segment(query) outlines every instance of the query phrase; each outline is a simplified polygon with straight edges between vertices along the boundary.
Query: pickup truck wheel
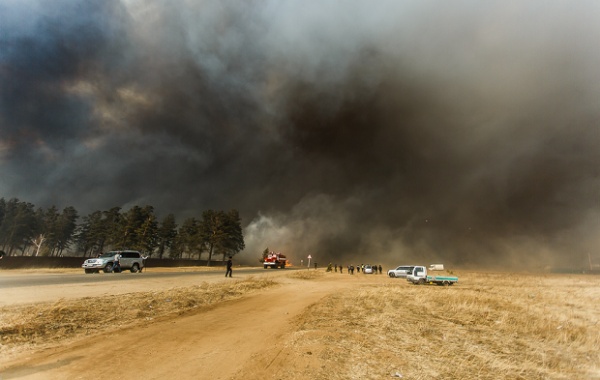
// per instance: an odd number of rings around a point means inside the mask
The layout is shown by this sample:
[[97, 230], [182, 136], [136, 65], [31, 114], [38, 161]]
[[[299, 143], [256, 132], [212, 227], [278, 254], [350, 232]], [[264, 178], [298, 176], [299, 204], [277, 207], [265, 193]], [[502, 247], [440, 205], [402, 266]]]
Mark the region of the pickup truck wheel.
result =
[[111, 263], [107, 264], [103, 269], [104, 273], [108, 273], [112, 272], [113, 266]]
[[139, 272], [139, 266], [136, 262], [135, 265], [134, 263], [131, 269], [130, 268], [131, 273], [135, 273]]
[[420, 285], [424, 285], [425, 283], [425, 279], [419, 279], [418, 284]]
[[85, 273], [87, 274], [91, 274], [95, 272], [94, 271], [93, 269], [85, 269]]
[[450, 282], [448, 281], [443, 281], [443, 285], [445, 286], [449, 286], [450, 284]]
[[389, 272], [389, 277], [392, 278], [396, 277], [395, 276], [395, 275], [392, 271], [390, 274]]
[[264, 269], [267, 269], [269, 267], [266, 265], [264, 265]]

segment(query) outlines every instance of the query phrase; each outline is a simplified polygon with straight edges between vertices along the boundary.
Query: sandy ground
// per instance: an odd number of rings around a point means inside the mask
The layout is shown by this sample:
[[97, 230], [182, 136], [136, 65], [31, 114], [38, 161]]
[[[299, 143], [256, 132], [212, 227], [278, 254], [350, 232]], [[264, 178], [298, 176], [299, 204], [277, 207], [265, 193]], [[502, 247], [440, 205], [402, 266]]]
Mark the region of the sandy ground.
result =
[[[290, 340], [289, 334], [293, 330], [294, 318], [327, 295], [350, 288], [360, 283], [386, 280], [385, 274], [376, 276], [328, 274], [317, 280], [298, 280], [272, 272], [264, 275], [277, 276], [282, 285], [233, 301], [224, 302], [207, 311], [196, 312], [174, 318], [158, 321], [125, 331], [119, 330], [109, 336], [103, 335], [66, 342], [59, 347], [53, 346], [37, 352], [24, 353], [15, 358], [0, 359], [0, 379], [166, 379], [170, 378], [191, 379], [286, 379], [286, 367], [309, 368], [319, 365], [316, 358], [309, 354], [299, 355], [286, 345]], [[90, 296], [90, 289], [81, 286], [66, 285], [58, 287], [38, 287], [35, 298], [39, 300], [66, 297]], [[173, 288], [173, 283], [150, 281], [139, 290]], [[33, 289], [21, 288], [20, 293], [31, 293]], [[236, 281], [219, 277], [217, 281]], [[179, 282], [177, 286], [193, 285]], [[10, 297], [19, 297], [16, 293]]]

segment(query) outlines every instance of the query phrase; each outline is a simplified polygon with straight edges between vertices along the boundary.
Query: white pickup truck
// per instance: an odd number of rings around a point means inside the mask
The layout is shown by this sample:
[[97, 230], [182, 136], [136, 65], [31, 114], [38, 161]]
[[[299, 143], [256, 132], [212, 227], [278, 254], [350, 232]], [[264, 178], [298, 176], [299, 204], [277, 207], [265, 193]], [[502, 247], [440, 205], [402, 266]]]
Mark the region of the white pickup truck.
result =
[[411, 274], [407, 275], [407, 281], [417, 285], [428, 284], [432, 284], [443, 285], [447, 286], [452, 285], [458, 282], [458, 277], [452, 276], [432, 276], [428, 275], [426, 266], [415, 266]]

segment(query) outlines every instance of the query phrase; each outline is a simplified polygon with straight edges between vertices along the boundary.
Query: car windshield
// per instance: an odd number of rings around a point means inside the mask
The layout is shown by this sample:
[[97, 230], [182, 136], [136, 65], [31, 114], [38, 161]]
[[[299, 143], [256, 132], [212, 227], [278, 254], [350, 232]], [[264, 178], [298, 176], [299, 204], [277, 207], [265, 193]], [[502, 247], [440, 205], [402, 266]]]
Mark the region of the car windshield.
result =
[[100, 256], [99, 257], [105, 258], [112, 257], [118, 252], [107, 252], [105, 253], [104, 253]]

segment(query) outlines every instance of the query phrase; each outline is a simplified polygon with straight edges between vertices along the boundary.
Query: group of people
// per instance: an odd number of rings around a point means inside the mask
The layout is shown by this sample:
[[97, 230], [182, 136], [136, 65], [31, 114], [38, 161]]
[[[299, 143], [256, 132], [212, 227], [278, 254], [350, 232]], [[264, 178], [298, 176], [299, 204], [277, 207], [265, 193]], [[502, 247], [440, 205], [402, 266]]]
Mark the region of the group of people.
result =
[[[359, 274], [361, 271], [365, 274], [365, 264], [359, 264], [361, 265], [356, 265], [356, 267], [353, 265], [348, 265], [347, 268], [347, 273], [350, 274], [354, 274], [355, 269]], [[329, 264], [327, 268], [327, 272], [338, 272], [338, 268], [340, 273], [343, 273], [343, 267], [344, 266], [330, 263]], [[376, 273], [382, 274], [383, 269], [381, 265], [373, 265], [372, 267], [371, 265], [373, 272], [371, 273], [378, 274]]]
[[[369, 266], [367, 265], [361, 264], [356, 266], [356, 268], [354, 268], [351, 264], [349, 267], [349, 271], [353, 274], [355, 269], [359, 273], [361, 272], [366, 273], [365, 271], [365, 267]], [[372, 273], [374, 274], [378, 274], [376, 273], [382, 274], [383, 269], [381, 265], [372, 265], [371, 267], [372, 269]]]

